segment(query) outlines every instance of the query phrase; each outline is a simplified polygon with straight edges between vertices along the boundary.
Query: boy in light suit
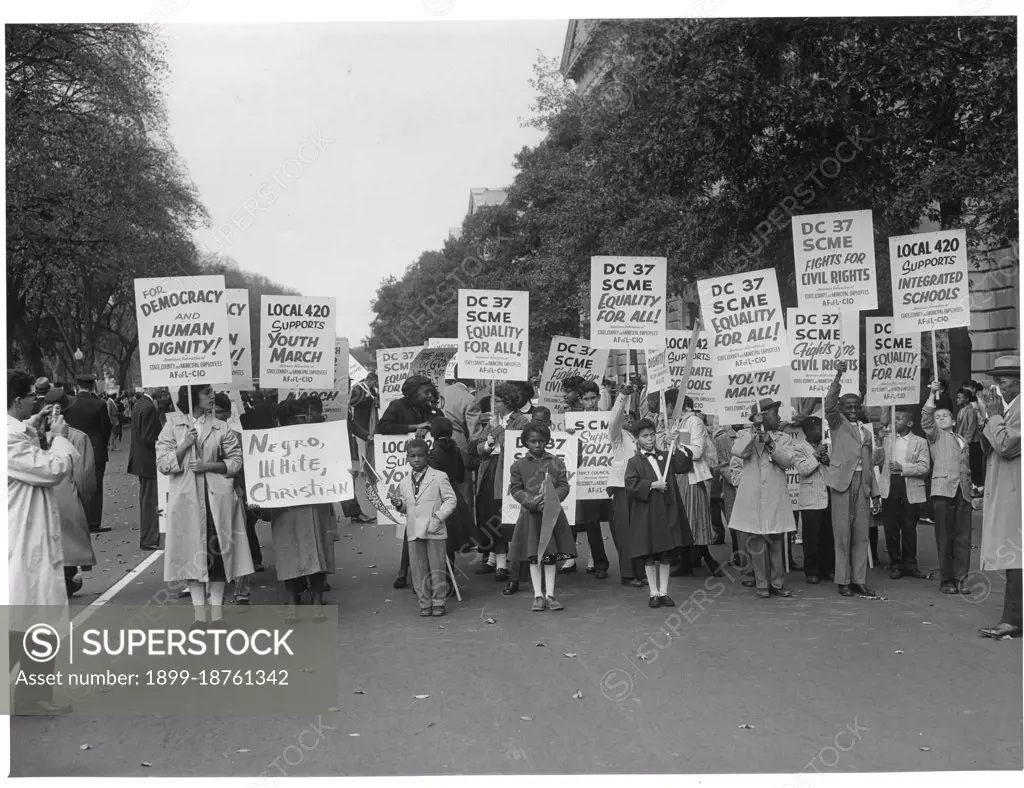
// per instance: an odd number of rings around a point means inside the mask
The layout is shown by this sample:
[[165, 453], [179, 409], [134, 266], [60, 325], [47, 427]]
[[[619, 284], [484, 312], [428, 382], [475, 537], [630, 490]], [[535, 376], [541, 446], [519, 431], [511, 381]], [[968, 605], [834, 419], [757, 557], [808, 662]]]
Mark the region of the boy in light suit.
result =
[[457, 498], [446, 474], [428, 466], [428, 443], [419, 439], [411, 439], [407, 445], [407, 459], [412, 472], [400, 482], [397, 493], [391, 496], [391, 501], [397, 510], [405, 515], [413, 586], [419, 602], [420, 616], [444, 616], [447, 586], [446, 559], [445, 551], [447, 536], [445, 521], [456, 511]]
[[[891, 580], [907, 576], [925, 580], [928, 576], [920, 570], [917, 563], [917, 527], [921, 506], [926, 500], [925, 481], [931, 468], [931, 457], [927, 441], [911, 432], [914, 421], [913, 409], [906, 407], [896, 407], [894, 434], [887, 435], [883, 442], [885, 456], [879, 477], [879, 490], [882, 496], [882, 511]], [[883, 427], [887, 426], [889, 408], [884, 408], [882, 417]]]

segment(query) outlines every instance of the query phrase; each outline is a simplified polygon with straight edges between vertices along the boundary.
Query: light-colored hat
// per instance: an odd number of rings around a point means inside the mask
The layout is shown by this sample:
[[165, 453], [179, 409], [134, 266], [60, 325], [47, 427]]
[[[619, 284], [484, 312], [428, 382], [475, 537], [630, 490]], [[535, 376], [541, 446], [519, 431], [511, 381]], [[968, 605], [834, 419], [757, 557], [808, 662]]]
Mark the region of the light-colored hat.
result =
[[987, 373], [990, 377], [1011, 376], [1020, 377], [1020, 355], [1008, 355], [996, 359], [994, 368]]

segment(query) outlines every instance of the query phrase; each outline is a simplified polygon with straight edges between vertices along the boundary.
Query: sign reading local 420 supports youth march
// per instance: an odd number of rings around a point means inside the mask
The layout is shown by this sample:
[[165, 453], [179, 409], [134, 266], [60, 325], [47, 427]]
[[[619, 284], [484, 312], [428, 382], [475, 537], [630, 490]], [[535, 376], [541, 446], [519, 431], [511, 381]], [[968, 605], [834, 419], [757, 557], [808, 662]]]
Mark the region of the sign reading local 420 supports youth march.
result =
[[223, 276], [186, 276], [175, 278], [150, 278], [134, 280], [142, 382], [145, 387], [179, 386], [188, 384], [230, 385], [232, 381], [228, 315]]
[[343, 420], [328, 423], [296, 425], [265, 430], [242, 431], [244, 472], [248, 502], [264, 509], [338, 502], [354, 499], [354, 480], [350, 473], [351, 464], [347, 426]]
[[667, 314], [666, 303], [667, 259], [659, 257], [624, 257], [596, 256], [591, 258], [591, 345], [598, 348], [613, 349], [656, 350], [664, 348], [664, 335]]
[[855, 312], [845, 313], [854, 319], [844, 319], [844, 312], [789, 308], [787, 315], [787, 335], [790, 341], [791, 361], [791, 397], [823, 398], [834, 380], [836, 364], [840, 361], [846, 362], [848, 369], [842, 380], [842, 386], [844, 391], [857, 391], [859, 387], [859, 334]]
[[970, 326], [970, 312], [966, 239], [965, 231], [960, 229], [889, 238], [894, 330], [901, 333]]
[[917, 404], [921, 397], [921, 356], [920, 335], [918, 331], [903, 335], [895, 334], [893, 318], [888, 317], [866, 317], [865, 322], [867, 350], [866, 374], [867, 384], [866, 406], [886, 406], [904, 404]]
[[541, 378], [539, 396], [540, 404], [550, 409], [553, 414], [564, 412], [563, 381], [569, 377], [578, 376], [586, 380], [600, 382], [606, 369], [608, 354], [608, 350], [592, 348], [588, 340], [557, 335], [552, 337], [550, 347]]
[[525, 291], [471, 290], [459, 289], [458, 335], [458, 358], [459, 376], [463, 378], [523, 380], [528, 379], [529, 341], [529, 293]]
[[335, 299], [294, 296], [263, 295], [261, 299], [261, 321], [260, 388], [330, 390], [335, 384]]
[[233, 389], [248, 390], [252, 388], [252, 374], [251, 329], [249, 307], [249, 292], [245, 289], [227, 289], [225, 293], [228, 315], [228, 325], [232, 374], [231, 385]]
[[799, 306], [808, 309], [837, 310], [866, 310], [878, 308], [872, 215], [870, 210], [848, 212], [795, 216], [792, 220], [796, 277]]
[[737, 274], [698, 281], [698, 290], [705, 328], [708, 332], [715, 374], [720, 377], [729, 373], [778, 368], [790, 362], [775, 269], [765, 269], [748, 273]]
[[[570, 525], [575, 525], [576, 478], [578, 451], [578, 441], [577, 436], [558, 431], [552, 431], [547, 451], [562, 461], [566, 468], [570, 492], [566, 499], [562, 500], [562, 507]], [[502, 523], [513, 523], [517, 521], [521, 508], [520, 503], [513, 498], [510, 491], [511, 485], [511, 468], [513, 463], [527, 454], [528, 450], [521, 441], [522, 432], [518, 430], [507, 430], [505, 434], [504, 475], [504, 489], [502, 499]]]

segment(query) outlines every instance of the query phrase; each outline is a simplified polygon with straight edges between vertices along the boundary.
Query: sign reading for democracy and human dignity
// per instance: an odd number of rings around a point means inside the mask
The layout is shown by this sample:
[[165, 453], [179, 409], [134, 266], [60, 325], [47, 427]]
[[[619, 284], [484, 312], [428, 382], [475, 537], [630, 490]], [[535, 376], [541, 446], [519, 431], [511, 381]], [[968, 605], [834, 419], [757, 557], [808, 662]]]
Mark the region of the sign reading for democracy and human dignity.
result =
[[790, 370], [788, 366], [780, 368], [728, 374], [716, 380], [716, 386], [722, 392], [718, 400], [718, 415], [723, 423], [748, 423], [752, 406], [763, 398], [771, 398], [788, 404], [791, 397], [790, 388]]
[[[406, 446], [413, 435], [386, 435], [378, 434], [373, 436], [374, 446], [374, 469], [378, 477], [376, 488], [378, 496], [393, 520], [399, 524], [396, 528], [396, 538], [401, 539], [405, 532], [405, 516], [394, 508], [390, 500], [391, 495], [397, 493], [401, 481], [412, 472], [408, 463]], [[432, 439], [428, 434], [425, 438], [428, 446], [432, 446]]]
[[[549, 453], [562, 460], [566, 468], [569, 486], [569, 495], [562, 502], [562, 507], [570, 525], [575, 524], [576, 480], [578, 449], [578, 440], [576, 436], [553, 430], [547, 449]], [[511, 467], [516, 460], [526, 456], [528, 450], [521, 440], [522, 430], [505, 430], [504, 475], [504, 489], [502, 499], [502, 523], [516, 523], [522, 506], [511, 496]], [[541, 479], [531, 485], [525, 478], [524, 481], [530, 489], [538, 491], [543, 489]]]
[[666, 303], [667, 259], [662, 257], [626, 257], [596, 256], [591, 258], [591, 345], [598, 348], [611, 349], [656, 350], [663, 348], [667, 313]]
[[[844, 321], [842, 312], [791, 308], [787, 312], [787, 335], [790, 343], [791, 363], [791, 397], [823, 398], [834, 380], [836, 366], [839, 361], [847, 362], [848, 369], [841, 381], [843, 390], [857, 392], [859, 384], [859, 339], [856, 322]], [[858, 313], [848, 313], [855, 317]]]
[[868, 310], [878, 308], [872, 215], [870, 210], [847, 212], [794, 216], [792, 222], [798, 302], [801, 308], [824, 310]]
[[729, 373], [776, 368], [790, 363], [775, 268], [697, 281], [698, 290], [705, 327], [708, 331], [715, 375], [720, 377]]
[[579, 442], [579, 463], [577, 469], [575, 489], [577, 500], [607, 500], [608, 478], [614, 453], [609, 434], [611, 411], [565, 413], [560, 422], [566, 431], [571, 430]]
[[335, 299], [297, 296], [263, 295], [261, 299], [261, 321], [260, 388], [328, 390], [335, 385], [335, 326], [336, 318]]
[[327, 423], [295, 425], [264, 430], [243, 431], [242, 436], [247, 501], [262, 508], [273, 508], [330, 503], [355, 499], [347, 427], [345, 420]]
[[[692, 399], [696, 410], [713, 415], [717, 410], [713, 371], [707, 336], [702, 334], [698, 339], [693, 359], [687, 390], [684, 394]], [[680, 386], [683, 378], [692, 332], [679, 330], [666, 331], [666, 358], [673, 388]]]
[[391, 401], [402, 397], [402, 387], [408, 377], [410, 367], [417, 354], [423, 349], [420, 345], [400, 348], [380, 349], [376, 351], [378, 386], [380, 401], [380, 412], [382, 416]]
[[228, 316], [228, 326], [232, 374], [231, 385], [234, 389], [245, 390], [252, 390], [252, 376], [251, 329], [249, 307], [249, 294], [247, 289], [227, 289], [225, 294]]
[[431, 380], [438, 388], [442, 387], [446, 378], [449, 365], [456, 352], [455, 347], [437, 347], [435, 348], [424, 348], [419, 351], [410, 366], [409, 375], [422, 375]]
[[606, 370], [609, 350], [593, 348], [588, 340], [556, 335], [552, 337], [549, 351], [541, 377], [539, 399], [541, 405], [550, 409], [554, 415], [565, 411], [562, 383], [569, 377], [578, 376], [586, 380], [600, 382]]
[[867, 385], [866, 406], [884, 406], [919, 403], [921, 399], [921, 358], [920, 335], [919, 331], [903, 335], [895, 333], [893, 317], [865, 317], [867, 352], [866, 371]]
[[349, 340], [344, 337], [337, 337], [335, 343], [335, 377], [332, 389], [310, 390], [295, 390], [295, 396], [314, 396], [321, 400], [323, 407], [323, 418], [327, 421], [347, 420], [350, 395], [350, 389], [348, 372], [349, 368]]
[[889, 238], [894, 330], [903, 334], [918, 331], [970, 326], [970, 313], [966, 235], [964, 230], [958, 229]]
[[188, 384], [231, 385], [232, 380], [228, 314], [223, 275], [190, 277], [134, 279], [142, 381], [144, 387], [174, 387]]
[[459, 289], [458, 331], [459, 335], [458, 360], [459, 376], [463, 378], [485, 379], [526, 380], [529, 376], [529, 293], [525, 291], [473, 290]]

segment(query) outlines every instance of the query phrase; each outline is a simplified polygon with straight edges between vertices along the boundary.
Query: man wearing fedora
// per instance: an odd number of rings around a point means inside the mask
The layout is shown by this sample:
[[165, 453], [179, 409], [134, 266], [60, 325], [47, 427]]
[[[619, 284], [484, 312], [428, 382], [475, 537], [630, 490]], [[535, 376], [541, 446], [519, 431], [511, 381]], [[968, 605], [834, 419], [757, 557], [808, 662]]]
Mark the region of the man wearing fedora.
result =
[[831, 433], [832, 446], [829, 466], [826, 472], [826, 482], [831, 491], [832, 521], [835, 549], [835, 581], [842, 596], [862, 595], [871, 597], [874, 593], [866, 586], [871, 508], [878, 508], [880, 499], [873, 467], [872, 441], [862, 428], [858, 419], [861, 402], [859, 394], [848, 394], [840, 398], [841, 379], [848, 369], [846, 362], [840, 361], [836, 363], [836, 374], [824, 400], [824, 410]]
[[94, 533], [107, 532], [112, 528], [102, 526], [103, 492], [103, 480], [108, 457], [108, 445], [110, 438], [112, 427], [107, 407], [95, 394], [95, 375], [85, 374], [76, 376], [76, 398], [63, 414], [68, 425], [85, 433], [92, 444], [96, 474], [96, 487], [86, 506], [86, 515], [90, 531]]
[[981, 635], [998, 639], [1006, 637], [1020, 637], [1022, 632], [1022, 551], [1021, 460], [1020, 355], [999, 357], [989, 374], [996, 384], [982, 393], [978, 400], [984, 447], [987, 457], [983, 510], [983, 529], [980, 567], [982, 571], [1004, 570], [1006, 577], [1003, 613], [999, 625], [978, 630]]
[[745, 535], [746, 549], [753, 565], [756, 582], [756, 595], [762, 599], [773, 595], [789, 598], [793, 593], [784, 589], [783, 541], [788, 533], [796, 530], [788, 488], [786, 469], [792, 467], [794, 460], [792, 440], [780, 430], [779, 401], [766, 398], [751, 407], [752, 428], [741, 431], [733, 445], [732, 455], [744, 462], [729, 527]]

